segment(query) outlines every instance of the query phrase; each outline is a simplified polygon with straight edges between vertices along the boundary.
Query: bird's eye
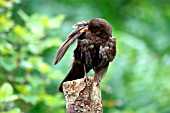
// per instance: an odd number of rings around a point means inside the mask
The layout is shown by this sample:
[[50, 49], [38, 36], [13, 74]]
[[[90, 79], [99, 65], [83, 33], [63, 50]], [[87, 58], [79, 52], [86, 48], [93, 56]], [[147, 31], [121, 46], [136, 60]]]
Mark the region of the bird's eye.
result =
[[101, 27], [99, 28], [102, 30], [105, 28]]
[[97, 31], [97, 27], [95, 27], [94, 26], [93, 31]]

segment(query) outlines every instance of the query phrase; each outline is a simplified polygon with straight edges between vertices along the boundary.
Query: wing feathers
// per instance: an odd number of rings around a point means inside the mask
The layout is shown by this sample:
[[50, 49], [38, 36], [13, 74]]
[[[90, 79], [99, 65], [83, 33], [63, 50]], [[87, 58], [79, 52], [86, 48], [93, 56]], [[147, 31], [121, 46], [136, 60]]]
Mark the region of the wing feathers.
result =
[[109, 65], [109, 63], [106, 64], [106, 65], [99, 69], [99, 68], [95, 70], [95, 75], [96, 73], [97, 80], [101, 81], [101, 80], [106, 73]]
[[83, 33], [79, 31], [83, 29], [83, 27], [79, 29], [74, 30], [72, 33], [71, 32], [67, 39], [60, 47], [57, 53], [56, 60], [55, 58], [54, 64], [57, 64], [62, 58], [69, 47], [69, 46]]

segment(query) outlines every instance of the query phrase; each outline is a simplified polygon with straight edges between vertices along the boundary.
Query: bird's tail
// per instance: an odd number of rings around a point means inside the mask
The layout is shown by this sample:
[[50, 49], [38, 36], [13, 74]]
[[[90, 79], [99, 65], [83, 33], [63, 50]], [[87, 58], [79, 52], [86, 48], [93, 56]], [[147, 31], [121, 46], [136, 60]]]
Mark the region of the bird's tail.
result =
[[59, 87], [58, 88], [59, 91], [62, 92], [63, 92], [63, 88], [62, 87], [63, 83], [67, 81], [71, 81], [77, 79], [83, 78], [84, 76], [84, 70], [83, 65], [75, 62], [73, 62], [72, 67], [68, 74], [67, 75], [61, 83]]

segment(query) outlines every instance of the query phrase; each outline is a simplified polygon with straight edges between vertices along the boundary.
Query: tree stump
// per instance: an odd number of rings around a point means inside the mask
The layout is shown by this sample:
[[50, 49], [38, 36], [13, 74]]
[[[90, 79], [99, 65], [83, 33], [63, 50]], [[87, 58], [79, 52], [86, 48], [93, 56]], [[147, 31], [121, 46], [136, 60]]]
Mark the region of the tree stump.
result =
[[94, 78], [94, 76], [90, 76], [88, 79], [87, 83], [86, 84], [85, 78], [74, 80], [72, 81], [68, 81], [63, 83], [63, 90], [66, 101], [66, 109], [67, 113], [82, 113], [80, 112], [87, 113], [102, 113], [103, 109], [102, 108], [102, 101], [100, 88], [99, 84]]

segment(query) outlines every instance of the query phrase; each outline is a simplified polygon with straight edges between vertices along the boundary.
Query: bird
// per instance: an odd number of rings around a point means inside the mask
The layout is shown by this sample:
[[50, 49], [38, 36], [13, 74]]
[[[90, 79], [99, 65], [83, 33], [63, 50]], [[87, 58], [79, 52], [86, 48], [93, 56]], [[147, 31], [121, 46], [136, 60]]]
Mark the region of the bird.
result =
[[61, 83], [58, 89], [61, 93], [63, 90], [62, 86], [64, 82], [69, 81], [70, 81], [82, 78], [86, 78], [87, 81], [87, 75], [86, 75], [91, 69], [94, 71], [94, 75], [99, 82], [101, 81], [101, 80], [104, 76], [108, 68], [110, 62], [112, 62], [116, 55], [116, 38], [112, 36], [112, 27], [105, 19], [99, 18], [94, 18], [89, 21], [84, 21], [76, 23], [76, 24], [72, 27], [76, 29], [74, 30], [69, 34], [67, 39], [64, 42], [59, 48], [54, 62], [55, 66], [60, 61], [68, 49], [70, 45], [72, 45], [75, 40], [77, 40], [77, 45], [74, 51], [72, 66], [69, 72], [62, 82]]

